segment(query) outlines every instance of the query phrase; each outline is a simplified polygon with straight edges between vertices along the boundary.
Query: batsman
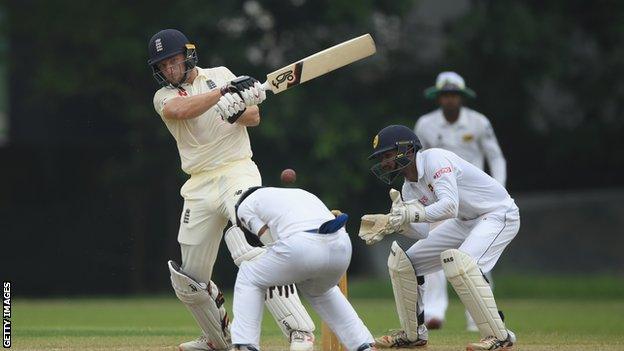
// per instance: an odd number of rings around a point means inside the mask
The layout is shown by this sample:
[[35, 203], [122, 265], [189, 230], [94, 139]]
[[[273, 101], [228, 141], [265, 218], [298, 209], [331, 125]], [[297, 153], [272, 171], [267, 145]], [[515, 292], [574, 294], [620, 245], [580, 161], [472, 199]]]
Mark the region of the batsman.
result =
[[[401, 327], [400, 331], [376, 339], [376, 346], [382, 348], [415, 348], [425, 346], [428, 340], [422, 303], [424, 276], [442, 270], [476, 324], [481, 335], [481, 341], [467, 344], [467, 350], [507, 350], [517, 341], [514, 333], [507, 329], [502, 312], [498, 310], [490, 285], [484, 275], [492, 269], [507, 246], [516, 235], [520, 227], [519, 208], [501, 184], [478, 168], [452, 152], [436, 148], [421, 150], [420, 141], [411, 129], [404, 126], [392, 125], [381, 130], [373, 139], [373, 154], [368, 158], [377, 160], [370, 170], [389, 186], [399, 175], [404, 177], [402, 192], [390, 189], [391, 207], [389, 214], [363, 215], [359, 236], [370, 245], [382, 240], [384, 236], [395, 233], [419, 240], [406, 251], [393, 241], [388, 261], [388, 265]], [[440, 225], [430, 230], [430, 224], [441, 221]]]
[[[247, 128], [256, 126], [261, 122], [258, 106], [267, 96], [258, 81], [248, 76], [236, 77], [227, 67], [201, 68], [197, 66], [198, 59], [195, 47], [182, 32], [174, 29], [165, 29], [155, 34], [148, 43], [149, 57], [148, 63], [156, 80], [162, 87], [155, 93], [153, 101], [155, 109], [176, 141], [184, 172], [190, 175], [180, 192], [184, 200], [178, 236], [182, 259], [182, 265], [168, 261], [171, 282], [176, 295], [186, 306], [195, 319], [203, 334], [199, 339], [179, 344], [180, 351], [215, 350], [226, 350], [231, 348], [230, 328], [222, 294], [211, 277], [224, 229], [229, 220], [235, 224], [234, 207], [244, 189], [261, 185], [261, 178], [258, 168], [251, 158], [252, 154]], [[302, 305], [295, 287], [291, 285], [289, 294], [270, 293], [264, 302], [284, 334], [290, 340], [290, 350], [312, 350], [314, 325], [310, 317]], [[240, 228], [233, 226], [225, 234], [226, 243], [234, 261], [238, 266], [244, 261], [257, 259], [264, 254], [265, 248], [249, 246]], [[286, 289], [272, 289], [282, 293]]]

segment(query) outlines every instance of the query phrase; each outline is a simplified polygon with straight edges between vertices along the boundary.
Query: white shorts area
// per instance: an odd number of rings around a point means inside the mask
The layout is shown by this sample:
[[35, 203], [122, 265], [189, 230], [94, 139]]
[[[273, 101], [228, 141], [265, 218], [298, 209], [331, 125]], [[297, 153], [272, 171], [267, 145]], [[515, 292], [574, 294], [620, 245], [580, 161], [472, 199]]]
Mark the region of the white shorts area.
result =
[[494, 266], [505, 248], [517, 234], [520, 226], [519, 210], [515, 204], [505, 211], [489, 213], [472, 220], [448, 219], [431, 231], [426, 239], [420, 240], [406, 251], [415, 268], [417, 275], [426, 275], [441, 270], [440, 253], [448, 249], [458, 249], [472, 256], [483, 273], [489, 272]]
[[198, 280], [204, 282], [209, 282], [218, 252], [224, 229], [234, 212], [234, 207], [242, 192], [251, 187], [261, 185], [261, 178], [257, 165], [250, 159], [246, 159], [212, 171], [194, 175], [185, 183], [181, 190], [181, 194], [185, 199], [180, 221], [178, 240], [181, 246], [182, 260], [182, 269], [188, 274]]

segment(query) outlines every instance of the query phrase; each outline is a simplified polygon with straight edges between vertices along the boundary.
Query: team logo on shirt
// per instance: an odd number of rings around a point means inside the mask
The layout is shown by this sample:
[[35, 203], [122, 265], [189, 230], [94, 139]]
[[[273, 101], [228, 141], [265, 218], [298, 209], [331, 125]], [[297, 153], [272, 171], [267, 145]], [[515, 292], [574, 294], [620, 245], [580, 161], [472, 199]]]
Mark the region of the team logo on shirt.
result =
[[444, 173], [451, 173], [452, 171], [451, 167], [444, 167], [435, 172], [433, 178], [436, 179], [440, 178]]
[[211, 89], [215, 89], [217, 86], [215, 82], [210, 79], [209, 78], [206, 82], [209, 88]]
[[377, 148], [379, 141], [379, 137], [380, 136], [376, 135], [373, 140], [373, 148]]
[[465, 134], [462, 136], [462, 140], [465, 142], [470, 142], [474, 140], [474, 135], [469, 133], [470, 134]]
[[433, 184], [428, 184], [428, 187], [431, 192], [435, 191], [434, 190], [433, 186], [431, 185]]
[[423, 205], [427, 205], [428, 200], [427, 196], [422, 196], [424, 197], [421, 197], [418, 201]]

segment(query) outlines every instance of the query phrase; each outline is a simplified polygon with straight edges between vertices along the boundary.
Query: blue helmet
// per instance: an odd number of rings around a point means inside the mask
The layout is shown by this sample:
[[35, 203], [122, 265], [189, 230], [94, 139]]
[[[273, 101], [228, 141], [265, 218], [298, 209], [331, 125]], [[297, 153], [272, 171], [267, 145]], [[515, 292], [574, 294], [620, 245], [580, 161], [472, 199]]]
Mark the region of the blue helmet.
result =
[[[152, 68], [154, 77], [160, 85], [177, 87], [186, 80], [189, 71], [195, 67], [198, 61], [195, 45], [191, 44], [185, 35], [181, 32], [175, 29], [164, 29], [153, 35], [149, 42], [148, 47], [149, 56], [148, 65]], [[157, 64], [163, 60], [174, 56], [178, 54], [184, 54], [185, 58], [185, 64], [186, 68], [183, 79], [179, 82], [169, 82], [158, 68]]]
[[[400, 173], [400, 171], [406, 167], [414, 161], [414, 157], [407, 154], [411, 150], [414, 154], [423, 147], [418, 138], [410, 128], [400, 125], [391, 125], [382, 129], [373, 139], [373, 152], [367, 159], [380, 159], [380, 161], [371, 167], [371, 172], [377, 177], [386, 183], [391, 184]], [[381, 158], [385, 152], [396, 150], [397, 152], [394, 158], [395, 167], [390, 170], [384, 170]]]

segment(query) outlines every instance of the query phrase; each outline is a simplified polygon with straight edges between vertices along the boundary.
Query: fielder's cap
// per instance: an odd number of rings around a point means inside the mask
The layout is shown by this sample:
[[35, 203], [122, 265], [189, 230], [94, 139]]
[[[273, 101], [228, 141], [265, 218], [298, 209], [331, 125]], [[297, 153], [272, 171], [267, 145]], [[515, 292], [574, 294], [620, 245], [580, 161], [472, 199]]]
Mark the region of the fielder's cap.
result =
[[190, 44], [187, 38], [181, 31], [174, 29], [166, 29], [158, 32], [150, 39], [148, 46], [149, 56], [148, 65], [153, 65], [161, 61], [177, 54], [184, 53], [187, 48], [187, 44]]
[[422, 146], [416, 134], [408, 127], [401, 125], [391, 125], [382, 129], [373, 139], [373, 152], [367, 159], [373, 159], [390, 150], [397, 149], [400, 144], [413, 144], [415, 151], [419, 150]]
[[475, 98], [476, 94], [473, 90], [467, 87], [464, 80], [460, 75], [455, 72], [450, 71], [446, 71], [440, 73], [437, 77], [435, 86], [430, 87], [425, 90], [424, 94], [427, 99], [433, 99], [437, 98], [440, 93], [447, 92], [455, 92], [469, 98]]

